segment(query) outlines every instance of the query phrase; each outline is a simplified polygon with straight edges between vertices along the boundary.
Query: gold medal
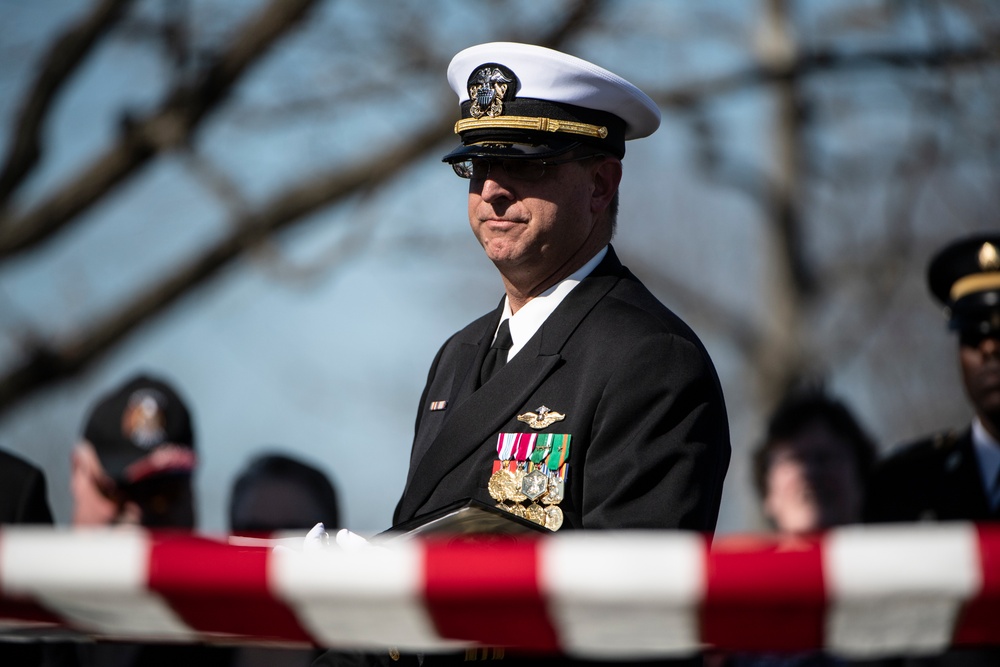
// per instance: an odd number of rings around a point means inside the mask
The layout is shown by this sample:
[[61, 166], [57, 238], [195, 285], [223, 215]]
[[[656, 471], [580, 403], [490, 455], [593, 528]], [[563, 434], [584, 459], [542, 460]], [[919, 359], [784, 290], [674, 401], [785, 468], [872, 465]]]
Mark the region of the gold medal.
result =
[[563, 525], [563, 514], [559, 506], [551, 505], [544, 510], [545, 515], [544, 526], [552, 531], [557, 531]]
[[564, 481], [555, 475], [548, 476], [546, 493], [542, 498], [542, 502], [547, 505], [552, 505], [559, 504], [564, 498]]
[[511, 494], [507, 499], [517, 502], [523, 502], [529, 498], [525, 495], [522, 490], [523, 481], [526, 474], [524, 469], [519, 467], [513, 475], [513, 485], [511, 488]]
[[544, 526], [546, 525], [546, 511], [541, 506], [536, 503], [533, 503], [527, 507], [525, 511], [525, 518], [537, 524]]
[[502, 468], [491, 475], [488, 484], [488, 491], [493, 499], [499, 501], [504, 501], [512, 498], [515, 492], [515, 477], [509, 470]]
[[522, 518], [525, 518], [525, 509], [522, 505], [518, 504], [515, 504], [507, 506], [508, 511], [513, 514]]

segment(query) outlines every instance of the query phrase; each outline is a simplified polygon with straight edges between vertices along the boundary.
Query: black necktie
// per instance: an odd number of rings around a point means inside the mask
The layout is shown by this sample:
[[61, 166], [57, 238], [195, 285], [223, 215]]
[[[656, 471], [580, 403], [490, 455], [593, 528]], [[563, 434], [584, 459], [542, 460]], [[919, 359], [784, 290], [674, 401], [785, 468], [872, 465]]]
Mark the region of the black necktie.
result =
[[494, 341], [490, 349], [486, 355], [481, 369], [480, 378], [480, 386], [484, 385], [492, 376], [504, 366], [507, 360], [507, 353], [513, 344], [509, 327], [509, 318], [502, 321], [499, 327]]

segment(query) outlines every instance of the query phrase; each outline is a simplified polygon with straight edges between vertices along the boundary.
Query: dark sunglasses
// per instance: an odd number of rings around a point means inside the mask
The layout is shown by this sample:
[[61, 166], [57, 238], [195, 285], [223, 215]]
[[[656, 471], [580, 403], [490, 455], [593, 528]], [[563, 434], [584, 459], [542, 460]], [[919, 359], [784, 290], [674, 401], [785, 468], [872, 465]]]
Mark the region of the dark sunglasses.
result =
[[507, 159], [475, 158], [451, 163], [452, 168], [458, 176], [464, 179], [483, 180], [487, 178], [495, 166], [499, 166], [510, 179], [529, 182], [540, 180], [545, 174], [547, 168], [604, 156], [603, 154], [590, 154], [557, 160]]
[[978, 348], [984, 340], [989, 339], [1000, 341], [1000, 331], [988, 327], [986, 328], [971, 327], [958, 330], [959, 343], [963, 347]]

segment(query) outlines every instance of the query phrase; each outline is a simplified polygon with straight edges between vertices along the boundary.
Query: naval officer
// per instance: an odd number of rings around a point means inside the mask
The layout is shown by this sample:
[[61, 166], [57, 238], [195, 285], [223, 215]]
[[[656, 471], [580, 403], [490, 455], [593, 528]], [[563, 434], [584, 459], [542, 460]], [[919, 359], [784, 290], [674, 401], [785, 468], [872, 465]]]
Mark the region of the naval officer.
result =
[[655, 103], [631, 83], [600, 67], [561, 52], [522, 43], [488, 43], [468, 48], [453, 57], [447, 79], [460, 100], [461, 118], [455, 126], [462, 143], [443, 158], [468, 185], [468, 216], [471, 229], [500, 275], [505, 293], [495, 308], [450, 337], [433, 361], [419, 406], [406, 486], [393, 516], [396, 524], [470, 496], [556, 529], [714, 529], [731, 450], [723, 395], [712, 361], [696, 334], [623, 266], [611, 244], [615, 232], [626, 142], [652, 134], [661, 119]]
[[[488, 43], [469, 48], [455, 55], [448, 69], [448, 80], [458, 99], [462, 115], [454, 127], [462, 143], [442, 159], [468, 184], [468, 216], [471, 229], [502, 280], [503, 296], [491, 310], [449, 338], [434, 358], [419, 405], [407, 480], [394, 514], [394, 525], [404, 524], [471, 497], [555, 531], [579, 529], [680, 529], [708, 532], [714, 531], [731, 450], [726, 410], [715, 367], [701, 342], [685, 321], [660, 302], [621, 262], [611, 244], [615, 232], [626, 142], [655, 132], [661, 119], [655, 103], [631, 83], [596, 65], [551, 49], [516, 43]], [[428, 665], [470, 661], [515, 661], [518, 652], [496, 648], [449, 655], [401, 656], [394, 652], [366, 658], [386, 665], [399, 661]], [[362, 657], [330, 652], [317, 664], [348, 664]], [[517, 632], [517, 619], [493, 619]], [[548, 656], [544, 662], [563, 665], [563, 660]], [[670, 262], [671, 248], [664, 247], [663, 261]]]

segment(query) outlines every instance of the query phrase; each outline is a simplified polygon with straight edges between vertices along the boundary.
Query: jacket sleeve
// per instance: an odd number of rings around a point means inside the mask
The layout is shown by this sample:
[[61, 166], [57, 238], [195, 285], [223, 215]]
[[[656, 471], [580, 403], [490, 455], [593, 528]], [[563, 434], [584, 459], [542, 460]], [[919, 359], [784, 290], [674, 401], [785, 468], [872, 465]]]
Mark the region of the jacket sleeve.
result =
[[726, 412], [716, 375], [703, 349], [688, 340], [667, 333], [646, 336], [621, 356], [617, 369], [610, 377], [595, 414], [591, 441], [587, 451], [582, 510], [583, 527], [589, 529], [655, 528], [713, 531], [718, 517], [723, 483], [731, 453]]

